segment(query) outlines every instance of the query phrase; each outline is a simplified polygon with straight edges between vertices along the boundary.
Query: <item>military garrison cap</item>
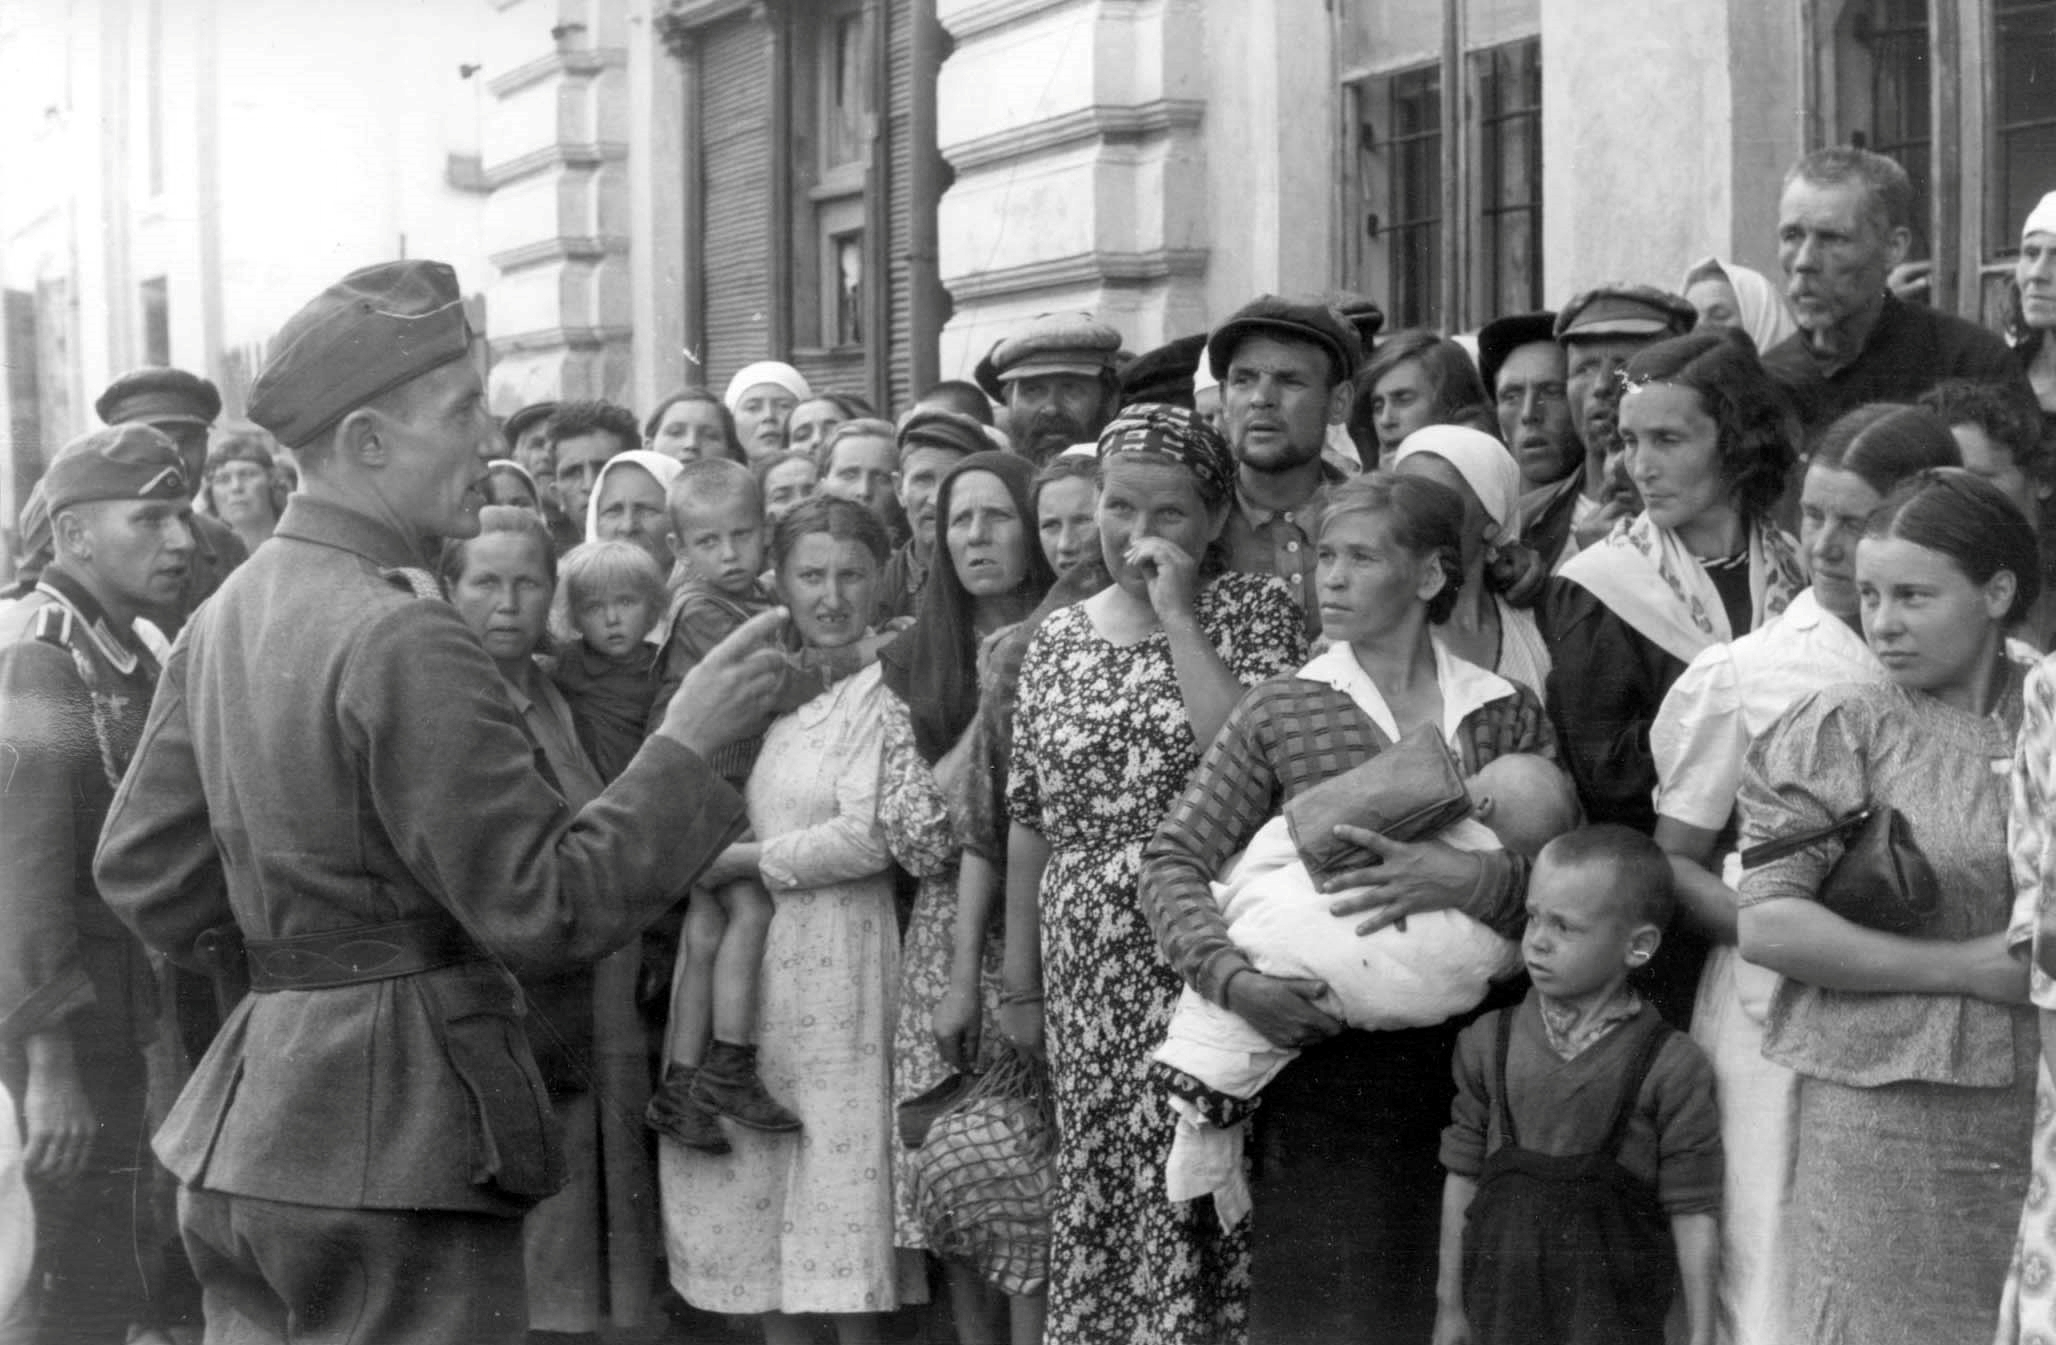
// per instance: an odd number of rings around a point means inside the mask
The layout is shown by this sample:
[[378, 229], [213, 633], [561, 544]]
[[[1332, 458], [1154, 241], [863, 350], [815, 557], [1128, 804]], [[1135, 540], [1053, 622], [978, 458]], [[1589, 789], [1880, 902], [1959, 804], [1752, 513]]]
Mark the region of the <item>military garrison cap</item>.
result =
[[214, 382], [179, 368], [149, 366], [126, 373], [114, 380], [95, 402], [95, 410], [104, 424], [112, 425], [127, 421], [151, 424], [180, 422], [204, 426], [212, 423], [221, 412], [222, 400]]
[[179, 451], [170, 438], [147, 424], [124, 422], [88, 433], [66, 444], [54, 457], [39, 483], [47, 516], [54, 517], [73, 505], [104, 500], [189, 500], [192, 493], [184, 475]]
[[413, 260], [383, 263], [354, 271], [319, 295], [285, 323], [274, 343], [274, 352], [253, 386], [248, 415], [289, 448], [311, 443], [351, 411], [431, 370], [466, 356], [471, 336], [454, 270], [442, 262]]
[[1021, 330], [1001, 341], [990, 353], [996, 379], [1003, 384], [1026, 377], [1054, 374], [1093, 376], [1114, 369], [1122, 338], [1117, 330], [1083, 313], [1042, 315]]

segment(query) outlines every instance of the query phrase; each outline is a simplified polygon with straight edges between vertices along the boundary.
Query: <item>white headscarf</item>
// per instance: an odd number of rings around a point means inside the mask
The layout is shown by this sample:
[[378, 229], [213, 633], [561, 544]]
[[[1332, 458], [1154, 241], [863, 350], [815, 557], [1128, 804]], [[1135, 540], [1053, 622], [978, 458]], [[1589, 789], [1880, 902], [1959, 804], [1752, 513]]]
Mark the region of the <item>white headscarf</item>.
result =
[[666, 495], [682, 470], [682, 464], [669, 456], [647, 450], [635, 449], [623, 452], [603, 464], [595, 479], [588, 501], [585, 538], [588, 542], [598, 540], [597, 528], [600, 504], [608, 474], [622, 464], [640, 467], [651, 475]]
[[736, 412], [745, 393], [752, 387], [769, 384], [778, 386], [788, 391], [798, 401], [808, 401], [813, 395], [809, 383], [793, 366], [779, 361], [763, 361], [745, 366], [734, 375], [727, 386], [723, 399], [731, 414]]
[[2056, 234], [2056, 190], [2044, 195], [2023, 222], [2021, 236], [2023, 240], [2029, 235], [2035, 233]]
[[1755, 269], [1708, 256], [1689, 268], [1680, 292], [1688, 290], [1694, 278], [1714, 274], [1723, 276], [1737, 297], [1738, 323], [1753, 339], [1760, 354], [1794, 334], [1797, 327], [1779, 287]]
[[1462, 426], [1438, 424], [1423, 427], [1404, 437], [1392, 461], [1394, 468], [1411, 456], [1430, 453], [1451, 464], [1474, 493], [1497, 528], [1497, 541], [1510, 541], [1519, 534], [1518, 504], [1521, 484], [1518, 464], [1510, 451], [1496, 439], [1480, 431]]

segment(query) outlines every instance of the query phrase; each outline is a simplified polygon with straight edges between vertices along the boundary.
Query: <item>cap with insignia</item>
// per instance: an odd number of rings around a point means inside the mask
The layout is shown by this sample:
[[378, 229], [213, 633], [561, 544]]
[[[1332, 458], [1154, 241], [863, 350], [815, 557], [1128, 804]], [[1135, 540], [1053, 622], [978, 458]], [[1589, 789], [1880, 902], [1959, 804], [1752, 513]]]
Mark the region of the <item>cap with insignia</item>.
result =
[[125, 422], [88, 433], [66, 444], [51, 461], [40, 482], [46, 514], [52, 518], [77, 504], [106, 500], [190, 500], [192, 493], [184, 474], [178, 447], [162, 432], [141, 423]]
[[1610, 284], [1577, 294], [1557, 315], [1553, 336], [1560, 342], [1619, 336], [1655, 338], [1688, 334], [1697, 321], [1696, 311], [1683, 297], [1643, 284]]
[[1207, 346], [1208, 364], [1216, 380], [1225, 380], [1230, 359], [1241, 342], [1252, 335], [1264, 335], [1320, 346], [1332, 357], [1337, 384], [1353, 378], [1360, 369], [1364, 353], [1354, 325], [1319, 299], [1295, 299], [1266, 294], [1243, 306], [1212, 332]]
[[899, 448], [903, 453], [920, 447], [944, 449], [969, 454], [990, 450], [993, 446], [984, 426], [967, 415], [936, 406], [917, 406], [901, 418], [897, 433]]
[[995, 346], [991, 354], [995, 377], [1002, 384], [1032, 376], [1063, 374], [1095, 376], [1115, 368], [1121, 341], [1120, 332], [1084, 313], [1042, 315]]
[[95, 411], [106, 425], [129, 421], [151, 424], [184, 423], [205, 426], [211, 424], [221, 412], [222, 400], [216, 385], [208, 379], [178, 368], [150, 366], [131, 371], [114, 380], [95, 402]]
[[291, 449], [316, 440], [351, 411], [421, 375], [468, 355], [471, 335], [454, 269], [441, 262], [413, 260], [383, 263], [354, 271], [316, 297], [286, 323], [273, 343], [273, 353], [252, 388], [248, 415]]
[[1557, 314], [1551, 310], [1499, 317], [1480, 328], [1477, 338], [1479, 369], [1487, 394], [1497, 396], [1496, 378], [1507, 358], [1521, 346], [1540, 343], [1554, 343]]

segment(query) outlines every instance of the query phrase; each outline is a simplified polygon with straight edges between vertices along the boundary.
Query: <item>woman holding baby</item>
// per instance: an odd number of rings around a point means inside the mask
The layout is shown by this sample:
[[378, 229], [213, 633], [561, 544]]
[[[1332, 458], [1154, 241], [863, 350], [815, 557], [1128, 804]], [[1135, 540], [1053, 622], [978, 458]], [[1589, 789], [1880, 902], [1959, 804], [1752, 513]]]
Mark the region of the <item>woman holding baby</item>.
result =
[[[1253, 1155], [1251, 1340], [1257, 1343], [1320, 1339], [1426, 1339], [1433, 1325], [1441, 1174], [1436, 1157], [1453, 1090], [1449, 1066], [1455, 1035], [1470, 1014], [1437, 1025], [1379, 1032], [1353, 1031], [1321, 1005], [1321, 983], [1260, 973], [1234, 942], [1209, 882], [1291, 799], [1379, 755], [1424, 726], [1446, 741], [1466, 776], [1510, 752], [1555, 757], [1555, 739], [1535, 693], [1453, 654], [1435, 631], [1453, 609], [1462, 579], [1463, 500], [1453, 489], [1427, 477], [1373, 473], [1335, 489], [1319, 536], [1317, 581], [1322, 625], [1334, 644], [1296, 674], [1263, 682], [1238, 703], [1144, 853], [1140, 895], [1166, 959], [1191, 988], [1255, 1026], [1274, 1046], [1301, 1050], [1272, 1080], [1250, 1125]], [[1460, 851], [1441, 839], [1402, 843], [1346, 826], [1338, 834], [1383, 858], [1334, 881], [1337, 914], [1363, 915], [1366, 935], [1410, 913], [1455, 908], [1503, 935], [1519, 934], [1523, 862], [1503, 851]]]

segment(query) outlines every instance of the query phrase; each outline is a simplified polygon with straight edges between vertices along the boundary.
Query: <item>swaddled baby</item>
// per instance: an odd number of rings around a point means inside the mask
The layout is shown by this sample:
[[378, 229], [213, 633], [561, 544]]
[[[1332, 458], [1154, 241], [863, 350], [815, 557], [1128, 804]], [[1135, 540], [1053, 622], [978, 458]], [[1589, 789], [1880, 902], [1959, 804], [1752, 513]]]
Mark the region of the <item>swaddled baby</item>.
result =
[[[1353, 893], [1319, 891], [1282, 815], [1266, 824], [1212, 886], [1236, 945], [1264, 975], [1321, 980], [1327, 988], [1315, 1003], [1356, 1029], [1381, 1030], [1434, 1025], [1478, 1006], [1494, 980], [1513, 973], [1520, 965], [1519, 946], [1463, 913], [1447, 910], [1416, 914], [1364, 937], [1354, 933], [1361, 916], [1335, 917], [1329, 907]], [[1223, 1132], [1215, 1122], [1247, 1115], [1248, 1103], [1298, 1052], [1276, 1046], [1245, 1020], [1187, 987], [1174, 1011], [1150, 1072], [1169, 1087], [1180, 1120], [1168, 1174], [1172, 1200], [1240, 1186], [1240, 1125]], [[1569, 777], [1546, 759], [1529, 753], [1499, 756], [1463, 783], [1472, 813], [1436, 833], [1436, 838], [1462, 850], [1508, 849], [1532, 858], [1550, 840], [1577, 826], [1580, 813]], [[1225, 1222], [1240, 1218], [1233, 1195], [1222, 1202]], [[1377, 757], [1358, 770], [1377, 771]]]

